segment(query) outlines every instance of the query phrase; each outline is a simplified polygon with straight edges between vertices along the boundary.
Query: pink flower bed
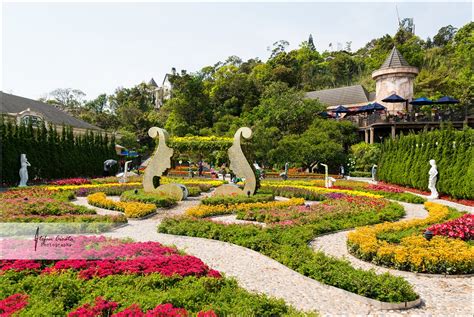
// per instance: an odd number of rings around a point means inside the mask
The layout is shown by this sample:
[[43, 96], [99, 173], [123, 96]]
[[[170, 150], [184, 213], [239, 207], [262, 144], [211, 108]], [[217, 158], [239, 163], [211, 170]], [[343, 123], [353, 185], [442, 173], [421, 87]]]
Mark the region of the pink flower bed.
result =
[[[143, 312], [137, 304], [133, 304], [122, 311], [114, 314], [111, 314], [119, 307], [118, 303], [111, 301], [106, 301], [101, 297], [97, 297], [93, 306], [89, 304], [85, 304], [68, 314], [68, 317], [92, 317], [101, 316], [124, 317], [188, 317], [189, 315], [186, 309], [173, 307], [170, 303], [157, 305], [154, 309]], [[197, 314], [197, 317], [217, 317], [214, 311], [210, 310], [211, 311], [202, 311]]]
[[51, 185], [57, 185], [61, 186], [66, 185], [76, 185], [91, 184], [91, 182], [89, 179], [83, 178], [71, 178], [67, 179], [63, 179], [50, 182]]
[[440, 235], [449, 237], [454, 238], [458, 238], [464, 240], [474, 240], [474, 215], [470, 214], [466, 214], [461, 217], [457, 219], [440, 224], [436, 224], [429, 227], [427, 230], [432, 231], [434, 235]]
[[221, 276], [219, 272], [211, 269], [199, 259], [193, 256], [179, 254], [176, 249], [165, 247], [156, 242], [140, 242], [124, 243], [118, 240], [113, 240], [102, 237], [75, 237], [71, 246], [58, 248], [46, 248], [42, 258], [48, 258], [56, 260], [45, 261], [41, 260], [28, 260], [28, 258], [35, 258], [36, 252], [32, 246], [34, 242], [30, 240], [12, 241], [2, 240], [2, 248], [6, 251], [2, 254], [2, 258], [12, 260], [0, 260], [0, 271], [13, 270], [18, 271], [29, 270], [39, 273], [46, 274], [68, 270], [73, 270], [79, 272], [79, 277], [89, 279], [95, 276], [100, 277], [118, 274], [140, 274], [145, 275], [153, 273], [159, 273], [165, 276], [177, 275], [182, 276], [195, 276], [200, 277], [204, 276], [220, 278]]
[[27, 299], [28, 299], [28, 295], [20, 294], [14, 294], [2, 300], [0, 300], [0, 317], [4, 317], [11, 316], [22, 309], [28, 304]]
[[367, 187], [369, 190], [376, 191], [381, 191], [395, 193], [400, 193], [404, 192], [404, 191], [400, 189], [389, 185], [381, 184], [373, 185], [375, 184], [371, 184]]

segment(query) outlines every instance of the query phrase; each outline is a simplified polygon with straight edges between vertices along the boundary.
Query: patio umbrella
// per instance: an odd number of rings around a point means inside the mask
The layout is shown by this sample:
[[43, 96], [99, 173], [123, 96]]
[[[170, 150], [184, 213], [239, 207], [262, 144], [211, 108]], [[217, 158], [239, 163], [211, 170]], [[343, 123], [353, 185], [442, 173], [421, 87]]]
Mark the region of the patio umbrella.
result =
[[410, 102], [410, 104], [415, 105], [431, 105], [435, 103], [431, 100], [425, 97], [421, 97], [416, 99], [415, 99]]
[[111, 159], [104, 161], [104, 165], [112, 166], [118, 163], [116, 162], [118, 161]]
[[406, 99], [403, 98], [396, 94], [393, 94], [381, 100], [384, 102], [391, 103], [395, 103], [406, 102]]
[[387, 108], [382, 105], [376, 102], [369, 105], [369, 106], [375, 110], [387, 110], [385, 109]]
[[459, 102], [460, 101], [456, 99], [448, 96], [444, 96], [435, 101], [434, 103], [439, 104], [458, 104]]
[[350, 110], [345, 107], [341, 105], [340, 105], [334, 110], [333, 111], [333, 112], [338, 113], [348, 113], [349, 111]]

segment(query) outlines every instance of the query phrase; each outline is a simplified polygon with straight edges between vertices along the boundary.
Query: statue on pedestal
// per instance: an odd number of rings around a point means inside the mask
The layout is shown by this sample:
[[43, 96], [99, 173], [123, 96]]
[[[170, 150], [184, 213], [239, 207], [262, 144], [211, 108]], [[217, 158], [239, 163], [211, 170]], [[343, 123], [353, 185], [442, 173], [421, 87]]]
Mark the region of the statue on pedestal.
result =
[[372, 181], [372, 182], [376, 183], [376, 177], [377, 169], [377, 165], [374, 164], [372, 167], [371, 171]]
[[435, 160], [431, 159], [429, 162], [431, 166], [431, 167], [429, 171], [429, 178], [428, 189], [430, 189], [431, 193], [432, 194], [428, 197], [431, 199], [435, 199], [439, 198], [439, 195], [436, 186], [438, 172]]
[[27, 167], [32, 165], [27, 161], [26, 154], [21, 154], [20, 159], [21, 167], [19, 171], [20, 180], [19, 187], [23, 187], [27, 186], [28, 176], [28, 172]]

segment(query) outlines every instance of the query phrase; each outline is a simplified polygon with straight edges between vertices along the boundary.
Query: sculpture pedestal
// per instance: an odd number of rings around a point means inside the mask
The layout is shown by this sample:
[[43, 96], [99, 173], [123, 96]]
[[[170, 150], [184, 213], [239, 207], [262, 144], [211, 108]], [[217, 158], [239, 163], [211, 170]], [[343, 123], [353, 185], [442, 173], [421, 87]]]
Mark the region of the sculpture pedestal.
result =
[[216, 188], [213, 194], [213, 196], [222, 196], [241, 195], [246, 195], [243, 190], [238, 187], [237, 185], [229, 184], [225, 184]]

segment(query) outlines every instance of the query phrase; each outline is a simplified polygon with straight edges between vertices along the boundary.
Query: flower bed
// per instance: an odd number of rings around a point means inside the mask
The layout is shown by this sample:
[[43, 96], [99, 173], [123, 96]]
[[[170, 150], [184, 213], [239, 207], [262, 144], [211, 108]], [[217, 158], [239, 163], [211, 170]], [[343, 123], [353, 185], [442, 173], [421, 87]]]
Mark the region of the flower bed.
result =
[[[404, 213], [403, 207], [398, 204], [379, 199], [359, 197], [350, 197], [354, 199], [368, 199], [373, 201], [374, 207], [367, 206], [366, 211], [328, 214], [327, 216], [317, 217], [307, 222], [263, 227], [252, 225], [228, 224], [217, 223], [209, 220], [189, 217], [169, 218], [164, 220], [158, 228], [159, 232], [221, 240], [252, 249], [276, 260], [302, 274], [326, 284], [341, 288], [360, 295], [386, 302], [401, 302], [415, 300], [418, 296], [404, 279], [387, 274], [378, 275], [373, 271], [365, 271], [353, 268], [347, 261], [327, 256], [321, 252], [315, 252], [307, 245], [317, 235], [358, 226], [396, 220], [400, 218]], [[387, 206], [381, 209], [376, 206], [383, 201]]]
[[316, 204], [303, 206], [292, 206], [284, 208], [280, 208], [259, 210], [252, 210], [240, 211], [237, 216], [237, 219], [256, 221], [263, 222], [273, 225], [288, 226], [314, 223], [328, 218], [332, 219], [336, 217], [342, 218], [346, 216], [360, 215], [364, 213], [377, 212], [388, 206], [389, 202], [385, 200], [353, 196], [341, 194], [337, 194], [337, 198], [326, 200], [320, 204]]
[[140, 202], [150, 204], [154, 204], [158, 208], [168, 208], [176, 205], [177, 204], [176, 200], [164, 195], [153, 193], [146, 193], [141, 189], [137, 190], [127, 191], [123, 192], [120, 197], [120, 200], [124, 202]]
[[124, 213], [127, 218], [138, 218], [143, 217], [156, 212], [156, 208], [155, 204], [150, 204], [138, 202], [128, 202], [114, 201], [107, 198], [106, 193], [98, 192], [87, 196], [89, 204], [97, 207], [102, 208], [119, 211]]
[[298, 198], [294, 198], [287, 201], [262, 202], [254, 203], [246, 203], [226, 205], [201, 205], [187, 209], [185, 213], [189, 216], [200, 217], [200, 218], [218, 215], [236, 213], [242, 211], [255, 209], [260, 210], [264, 209], [279, 208], [304, 204], [304, 199]]
[[[384, 196], [366, 192], [353, 190], [342, 189], [338, 189], [333, 187], [331, 188], [319, 187], [309, 186], [295, 185], [291, 185], [291, 187], [299, 189], [303, 189], [314, 192], [316, 194], [338, 193], [341, 193], [351, 195], [362, 196], [374, 198], [381, 198]], [[271, 185], [267, 185], [267, 187], [286, 187], [287, 189], [287, 185], [281, 184], [283, 185], [277, 184], [273, 184]]]
[[469, 240], [474, 240], [474, 215], [470, 214], [465, 214], [465, 215], [457, 219], [446, 222], [441, 224], [436, 224], [431, 226], [426, 230], [432, 231], [434, 235], [439, 235], [448, 237], [453, 238], [458, 238], [466, 241]]
[[274, 196], [270, 194], [257, 194], [252, 196], [240, 195], [233, 195], [227, 196], [223, 195], [213, 196], [206, 198], [202, 199], [201, 202], [204, 205], [232, 205], [244, 203], [248, 203], [267, 202], [274, 200]]
[[89, 179], [83, 178], [71, 178], [67, 179], [63, 179], [52, 181], [51, 180], [50, 185], [62, 186], [69, 185], [78, 185], [91, 184], [91, 182]]
[[425, 206], [429, 213], [428, 218], [403, 221], [398, 223], [384, 223], [369, 227], [360, 228], [348, 234], [348, 247], [350, 252], [358, 258], [402, 270], [427, 273], [458, 274], [469, 274], [474, 273], [474, 267], [472, 259], [474, 258], [474, 248], [463, 241], [437, 236], [429, 241], [424, 238], [420, 233], [416, 232], [412, 235], [401, 238], [399, 244], [394, 244], [378, 238], [381, 234], [406, 230], [413, 228], [423, 228], [434, 223], [438, 223], [449, 217], [450, 212], [447, 207], [428, 201]]
[[47, 186], [46, 189], [53, 191], [72, 191], [76, 194], [74, 195], [83, 197], [97, 192], [104, 192], [110, 195], [119, 195], [125, 191], [142, 188], [142, 184], [129, 182], [130, 183], [115, 183], [93, 184], [77, 185], [55, 186]]
[[34, 187], [9, 191], [0, 194], [0, 222], [97, 222], [120, 223], [127, 223], [126, 217], [121, 216], [105, 216], [99, 215], [92, 209], [71, 204], [68, 200], [74, 197], [70, 192], [62, 192], [60, 193], [40, 187]]
[[[239, 287], [236, 281], [222, 277], [220, 273], [207, 267], [201, 260], [155, 242], [127, 242], [99, 237], [76, 237], [74, 245], [70, 248], [60, 249], [70, 259], [58, 260], [0, 260], [0, 312], [8, 316], [13, 313], [30, 316], [206, 316], [227, 315], [250, 316], [297, 316], [302, 315], [284, 304], [282, 300], [271, 299], [263, 295], [252, 294]], [[17, 252], [35, 255], [30, 241], [15, 241], [6, 245], [6, 255], [17, 256]], [[19, 248], [19, 242], [24, 245]]]

